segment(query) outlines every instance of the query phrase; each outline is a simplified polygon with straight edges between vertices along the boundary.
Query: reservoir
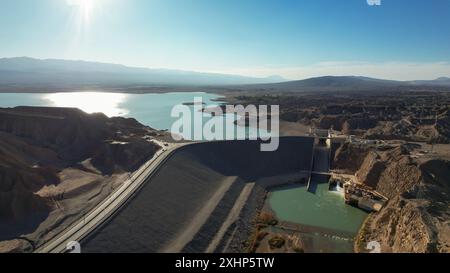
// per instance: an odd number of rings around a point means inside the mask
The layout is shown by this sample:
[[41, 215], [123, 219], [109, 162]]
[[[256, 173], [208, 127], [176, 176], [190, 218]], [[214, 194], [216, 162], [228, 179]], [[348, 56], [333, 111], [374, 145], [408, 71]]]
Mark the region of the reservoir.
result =
[[[137, 119], [140, 123], [159, 130], [170, 130], [173, 124], [179, 118], [171, 116], [172, 107], [186, 103], [193, 102], [195, 97], [201, 97], [206, 107], [214, 107], [220, 103], [215, 100], [220, 100], [221, 96], [216, 94], [200, 92], [180, 92], [164, 93], [142, 94], [133, 94], [102, 92], [68, 92], [66, 93], [0, 93], [0, 107], [33, 106], [68, 107], [78, 108], [87, 113], [103, 113], [109, 117], [117, 116], [130, 117]], [[210, 113], [202, 113], [203, 123], [212, 119], [220, 119], [227, 131], [233, 129], [236, 137], [239, 133], [244, 135], [255, 134], [257, 130], [254, 128], [247, 128], [235, 125], [234, 122], [238, 117], [234, 116], [230, 119], [224, 118], [232, 114], [228, 114], [213, 117]], [[183, 134], [184, 139], [192, 139], [192, 134]], [[267, 131], [261, 130], [262, 135], [268, 134]], [[193, 106], [190, 106], [193, 113]]]

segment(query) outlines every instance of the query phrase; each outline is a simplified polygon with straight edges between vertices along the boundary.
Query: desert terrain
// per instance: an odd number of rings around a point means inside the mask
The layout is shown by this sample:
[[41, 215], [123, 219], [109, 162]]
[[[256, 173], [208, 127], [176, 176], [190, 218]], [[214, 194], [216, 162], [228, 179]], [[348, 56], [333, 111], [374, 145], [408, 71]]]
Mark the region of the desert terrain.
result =
[[306, 130], [300, 125], [323, 129], [333, 129], [348, 135], [356, 135], [368, 139], [394, 140], [399, 139], [410, 141], [441, 143], [450, 143], [449, 118], [450, 93], [446, 92], [427, 91], [367, 92], [350, 91], [332, 92], [289, 92], [285, 93], [275, 92], [266, 93], [260, 92], [241, 91], [237, 90], [233, 92], [229, 91], [224, 93], [227, 98], [227, 102], [231, 104], [256, 105], [280, 105], [280, 122], [291, 125], [282, 131], [294, 133], [296, 127], [300, 134]]
[[87, 114], [77, 109], [36, 107], [0, 108], [0, 242], [0, 252], [29, 252], [34, 250], [94, 207], [126, 180], [132, 172], [153, 156], [160, 147], [149, 139], [165, 134], [139, 124], [135, 119], [117, 118], [109, 118], [102, 114]]
[[[222, 100], [230, 104], [280, 104], [280, 147], [276, 152], [266, 153], [259, 151], [260, 141], [232, 141], [196, 143], [177, 149], [133, 197], [112, 217], [81, 242], [84, 252], [294, 252], [315, 251], [317, 243], [325, 251], [336, 251], [341, 247], [309, 236], [321, 231], [353, 245], [355, 252], [365, 252], [367, 242], [378, 241], [385, 252], [449, 252], [449, 202], [450, 135], [449, 125], [450, 95], [444, 92], [356, 93], [352, 92], [282, 93], [227, 92]], [[0, 206], [1, 252], [31, 252], [77, 220], [109, 195], [160, 148], [153, 139], [171, 139], [167, 134], [142, 125], [133, 119], [107, 117], [102, 114], [88, 114], [76, 109], [61, 108], [18, 107], [0, 109], [1, 201]], [[271, 191], [278, 186], [305, 185], [312, 166], [314, 138], [309, 136], [311, 128], [324, 129], [346, 141], [331, 146], [331, 171], [347, 177], [386, 196], [390, 200], [382, 210], [370, 213], [355, 238], [350, 234], [280, 221], [273, 212], [265, 208]], [[248, 126], [245, 116], [237, 125]]]
[[[366, 252], [366, 244], [371, 241], [381, 242], [383, 252], [449, 252], [450, 240], [449, 182], [450, 168], [450, 94], [446, 92], [427, 91], [371, 92], [353, 92], [285, 93], [263, 93], [235, 91], [226, 93], [228, 103], [245, 105], [254, 104], [280, 105], [280, 135], [301, 135], [308, 134], [304, 127], [326, 129], [341, 137], [349, 138], [346, 142], [336, 147], [332, 153], [332, 170], [351, 177], [356, 181], [388, 197], [390, 202], [379, 212], [371, 213], [361, 228], [355, 244], [355, 252]], [[292, 244], [293, 239], [288, 236], [282, 240]], [[267, 240], [261, 235], [261, 240]], [[295, 242], [299, 240], [294, 236]]]

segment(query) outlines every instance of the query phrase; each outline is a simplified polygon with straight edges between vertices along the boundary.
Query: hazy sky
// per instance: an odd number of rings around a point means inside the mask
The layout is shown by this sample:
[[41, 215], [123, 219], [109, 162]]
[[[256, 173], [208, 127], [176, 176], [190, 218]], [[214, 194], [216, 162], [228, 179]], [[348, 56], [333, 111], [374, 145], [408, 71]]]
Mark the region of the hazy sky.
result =
[[39, 58], [57, 58], [90, 60], [156, 68], [172, 68], [197, 71], [220, 72], [257, 76], [280, 75], [290, 79], [295, 79], [324, 75], [362, 75], [393, 79], [428, 79], [450, 75], [450, 0], [381, 0], [381, 6], [369, 6], [366, 0], [1, 0], [0, 5], [0, 57], [28, 56]]

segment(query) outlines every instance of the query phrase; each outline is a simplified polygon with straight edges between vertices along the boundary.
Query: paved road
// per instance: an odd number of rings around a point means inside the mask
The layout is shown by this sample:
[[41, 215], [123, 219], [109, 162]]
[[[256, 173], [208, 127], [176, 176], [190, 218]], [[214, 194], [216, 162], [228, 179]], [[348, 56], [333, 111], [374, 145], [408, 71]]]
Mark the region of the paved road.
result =
[[147, 162], [116, 190], [102, 202], [88, 213], [87, 215], [80, 219], [47, 243], [35, 250], [36, 253], [58, 253], [67, 252], [66, 247], [69, 242], [75, 241], [79, 242], [111, 216], [141, 187], [148, 177], [155, 173], [164, 161], [177, 149], [188, 144], [167, 144], [170, 146], [164, 146], [164, 143], [158, 142], [163, 148], [151, 159]]

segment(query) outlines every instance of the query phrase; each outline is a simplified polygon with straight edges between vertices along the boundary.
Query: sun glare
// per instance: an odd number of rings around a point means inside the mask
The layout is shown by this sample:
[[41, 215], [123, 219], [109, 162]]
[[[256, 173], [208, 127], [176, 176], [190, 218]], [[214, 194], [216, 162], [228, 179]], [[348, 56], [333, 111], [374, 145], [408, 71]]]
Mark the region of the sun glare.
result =
[[83, 24], [88, 24], [91, 19], [91, 17], [93, 13], [95, 5], [96, 0], [67, 0], [67, 4], [70, 6], [75, 7], [77, 10], [78, 15], [81, 17]]
[[122, 116], [128, 113], [126, 109], [121, 108], [121, 104], [126, 101], [127, 95], [118, 93], [87, 92], [75, 92], [71, 93], [57, 93], [49, 94], [44, 97], [46, 100], [50, 101], [52, 106], [59, 107], [71, 107], [78, 108], [88, 113], [96, 113], [101, 112], [110, 117], [115, 116]]

